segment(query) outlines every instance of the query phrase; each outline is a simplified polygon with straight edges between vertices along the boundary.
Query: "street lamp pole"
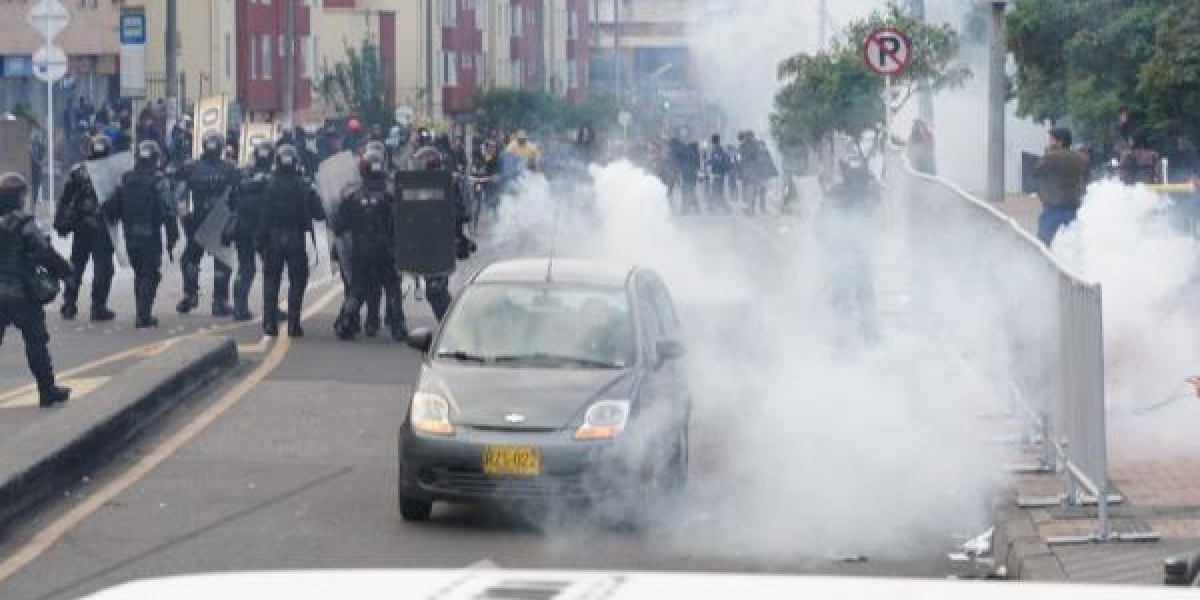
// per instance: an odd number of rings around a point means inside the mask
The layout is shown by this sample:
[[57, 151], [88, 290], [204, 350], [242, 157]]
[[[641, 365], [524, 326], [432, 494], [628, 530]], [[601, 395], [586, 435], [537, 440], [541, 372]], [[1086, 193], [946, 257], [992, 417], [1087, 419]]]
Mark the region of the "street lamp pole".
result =
[[167, 108], [168, 112], [167, 117], [168, 123], [173, 123], [178, 120], [180, 110], [178, 66], [178, 57], [177, 0], [166, 0], [166, 29], [164, 33]]
[[620, 0], [613, 0], [613, 31], [614, 43], [613, 58], [614, 94], [619, 105], [621, 104], [622, 92], [622, 72], [621, 49], [620, 4]]
[[[919, 81], [918, 100], [918, 115], [920, 119], [926, 123], [929, 127], [933, 127], [934, 113], [933, 92], [929, 85], [928, 81]], [[925, 0], [911, 0], [911, 10], [913, 19], [922, 25], [927, 24], [927, 19], [926, 4]]]
[[1006, 146], [1005, 131], [1005, 113], [1007, 81], [1005, 71], [1007, 55], [1005, 45], [1005, 15], [1007, 0], [990, 0], [991, 16], [991, 37], [988, 110], [988, 183], [987, 198], [989, 202], [996, 203], [1003, 202], [1005, 195], [1005, 176], [1006, 172], [1005, 153]]

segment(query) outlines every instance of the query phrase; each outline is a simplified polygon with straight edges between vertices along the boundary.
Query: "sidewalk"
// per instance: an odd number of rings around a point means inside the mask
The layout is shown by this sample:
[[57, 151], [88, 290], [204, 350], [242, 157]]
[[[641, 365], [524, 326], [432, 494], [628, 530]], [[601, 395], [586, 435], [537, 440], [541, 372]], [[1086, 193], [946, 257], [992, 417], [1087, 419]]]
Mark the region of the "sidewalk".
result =
[[[1096, 530], [1095, 508], [1018, 509], [1016, 499], [1054, 496], [1062, 491], [1061, 475], [1022, 475], [1015, 477], [1015, 495], [1003, 499], [1001, 533], [996, 550], [998, 560], [1007, 566], [1010, 578], [1105, 583], [1163, 584], [1163, 560], [1180, 554], [1200, 552], [1200, 435], [1195, 434], [1196, 424], [1200, 424], [1200, 399], [1190, 394], [1166, 405], [1132, 414], [1110, 412], [1108, 419], [1110, 484], [1124, 501], [1110, 507], [1111, 530], [1120, 533], [1156, 533], [1161, 539], [1148, 542], [1096, 542], [1073, 545], [1047, 545], [1048, 539], [1059, 536], [1086, 536]], [[1013, 196], [997, 207], [1033, 233], [1040, 208], [1036, 200], [1027, 196]]]

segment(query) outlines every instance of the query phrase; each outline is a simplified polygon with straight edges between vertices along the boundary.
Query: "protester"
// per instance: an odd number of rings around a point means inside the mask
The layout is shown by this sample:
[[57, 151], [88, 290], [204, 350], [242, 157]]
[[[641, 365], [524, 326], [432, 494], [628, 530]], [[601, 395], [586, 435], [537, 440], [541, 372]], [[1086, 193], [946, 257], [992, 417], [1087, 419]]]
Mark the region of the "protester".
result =
[[1038, 180], [1038, 195], [1043, 207], [1038, 224], [1038, 237], [1045, 245], [1050, 246], [1059, 230], [1074, 221], [1084, 195], [1088, 166], [1086, 157], [1072, 149], [1072, 133], [1068, 128], [1057, 127], [1050, 130], [1048, 143], [1044, 155], [1039, 161], [1035, 169], [1035, 176]]

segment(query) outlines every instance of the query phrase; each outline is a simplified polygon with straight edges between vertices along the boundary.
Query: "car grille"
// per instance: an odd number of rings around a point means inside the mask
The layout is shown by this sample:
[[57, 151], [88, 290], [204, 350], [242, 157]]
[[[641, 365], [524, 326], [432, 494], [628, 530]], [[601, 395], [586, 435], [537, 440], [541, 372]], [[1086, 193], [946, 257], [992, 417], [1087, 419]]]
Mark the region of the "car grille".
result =
[[584, 478], [581, 474], [567, 475], [543, 475], [531, 477], [505, 476], [489, 476], [477, 471], [438, 468], [433, 470], [434, 480], [428, 487], [446, 492], [465, 495], [504, 498], [517, 498], [583, 497], [588, 495], [588, 488], [584, 483]]

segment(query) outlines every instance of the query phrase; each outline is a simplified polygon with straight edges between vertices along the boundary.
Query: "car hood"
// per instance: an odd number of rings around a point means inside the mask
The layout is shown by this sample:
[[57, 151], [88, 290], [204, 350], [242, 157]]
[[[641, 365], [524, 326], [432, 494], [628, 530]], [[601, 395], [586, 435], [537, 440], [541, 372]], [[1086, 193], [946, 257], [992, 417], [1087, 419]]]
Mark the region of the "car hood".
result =
[[[509, 368], [434, 364], [428, 367], [424, 375], [423, 387], [437, 389], [448, 396], [455, 410], [454, 421], [457, 425], [476, 427], [497, 427], [515, 429], [542, 429], [567, 427], [589, 405], [598, 398], [629, 398], [633, 388], [632, 371], [621, 369]], [[510, 415], [520, 415], [520, 422], [514, 422]]]

